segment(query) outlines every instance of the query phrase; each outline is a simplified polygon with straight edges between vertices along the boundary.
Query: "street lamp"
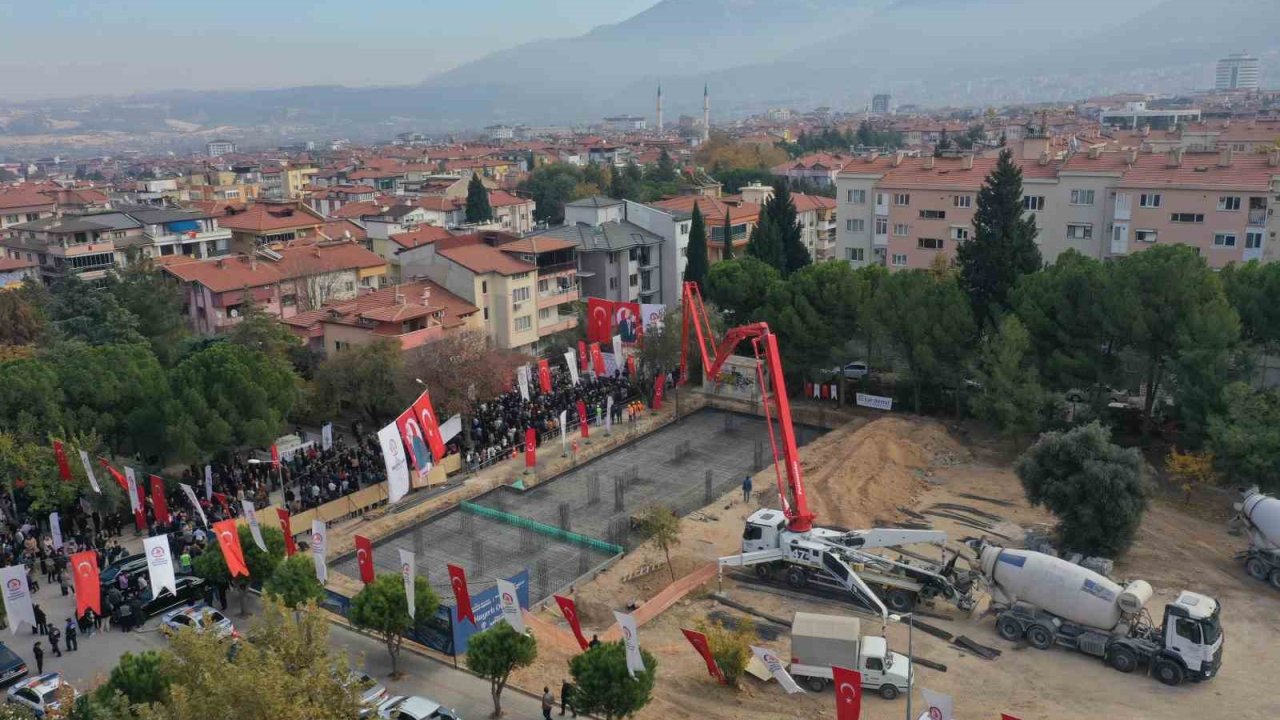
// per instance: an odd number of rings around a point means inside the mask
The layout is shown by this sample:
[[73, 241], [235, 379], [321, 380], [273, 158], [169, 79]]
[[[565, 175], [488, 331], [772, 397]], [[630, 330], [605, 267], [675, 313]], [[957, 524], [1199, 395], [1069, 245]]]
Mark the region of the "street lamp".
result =
[[896, 622], [901, 622], [905, 619], [907, 621], [909, 630], [908, 637], [908, 659], [911, 666], [908, 673], [908, 694], [906, 704], [906, 720], [913, 720], [912, 708], [913, 683], [915, 666], [913, 652], [913, 645], [914, 613], [906, 613], [901, 615], [893, 614], [889, 615], [890, 619]]

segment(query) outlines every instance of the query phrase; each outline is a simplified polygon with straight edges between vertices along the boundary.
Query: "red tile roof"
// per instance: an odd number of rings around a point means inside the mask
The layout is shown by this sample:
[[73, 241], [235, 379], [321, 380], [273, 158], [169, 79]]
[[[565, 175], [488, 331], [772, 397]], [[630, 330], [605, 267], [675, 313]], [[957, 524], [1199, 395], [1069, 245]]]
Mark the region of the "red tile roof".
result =
[[507, 253], [483, 243], [474, 243], [439, 249], [438, 254], [478, 274], [493, 273], [509, 276], [536, 270], [535, 266], [518, 260]]
[[489, 200], [492, 207], [498, 207], [520, 205], [533, 202], [531, 199], [523, 198], [502, 190], [494, 190], [489, 192]]
[[358, 242], [363, 242], [368, 238], [367, 230], [356, 223], [346, 219], [324, 223], [320, 231], [325, 237], [335, 240], [348, 239]]
[[14, 188], [8, 188], [0, 187], [0, 209], [7, 209], [46, 206], [51, 210], [55, 204], [53, 199], [34, 189], [19, 186]]
[[691, 213], [696, 202], [708, 224], [722, 224], [727, 208], [732, 223], [754, 223], [759, 219], [760, 206], [754, 203], [746, 202], [731, 204], [716, 198], [690, 195], [671, 198], [653, 203], [654, 206], [676, 213]]
[[384, 206], [374, 201], [358, 201], [345, 203], [337, 209], [331, 212], [331, 217], [342, 218], [359, 218], [381, 214], [384, 210]]
[[433, 243], [451, 236], [449, 232], [443, 228], [431, 225], [422, 225], [411, 231], [390, 235], [389, 239], [404, 249], [410, 249]]
[[529, 238], [523, 238], [505, 243], [499, 246], [501, 250], [505, 252], [528, 253], [539, 253], [557, 251], [577, 247], [577, 242], [544, 236]]
[[317, 213], [301, 204], [255, 203], [242, 212], [224, 216], [220, 221], [221, 226], [229, 229], [256, 232], [274, 231], [314, 227], [324, 223], [324, 218]]
[[801, 213], [819, 210], [827, 210], [834, 209], [837, 205], [835, 199], [823, 196], [798, 193], [792, 193], [791, 197], [797, 212]]
[[215, 292], [227, 292], [247, 287], [259, 287], [290, 279], [306, 277], [341, 271], [385, 266], [385, 260], [352, 241], [330, 243], [306, 243], [283, 248], [278, 251], [283, 257], [278, 261], [243, 255], [197, 261], [163, 263], [165, 270], [186, 283], [197, 282]]
[[[282, 321], [295, 327], [308, 328], [322, 322], [355, 325], [362, 319], [383, 323], [396, 323], [442, 312], [441, 325], [446, 329], [463, 325], [467, 317], [479, 312], [478, 308], [430, 280], [419, 279], [363, 294], [354, 299], [327, 303], [322, 309], [301, 313]], [[424, 291], [429, 291], [429, 297], [423, 302]]]

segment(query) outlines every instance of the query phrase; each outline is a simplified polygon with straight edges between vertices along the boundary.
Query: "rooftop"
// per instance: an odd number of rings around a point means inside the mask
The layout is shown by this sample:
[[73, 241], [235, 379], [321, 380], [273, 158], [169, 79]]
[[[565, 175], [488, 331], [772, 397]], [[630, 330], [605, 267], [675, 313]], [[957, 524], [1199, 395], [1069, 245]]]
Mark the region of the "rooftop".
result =
[[438, 254], [477, 274], [492, 273], [508, 276], [530, 272], [536, 269], [534, 265], [518, 260], [507, 253], [482, 241], [438, 250]]
[[221, 226], [229, 229], [253, 232], [265, 232], [315, 227], [323, 223], [323, 217], [299, 203], [278, 203], [264, 202], [251, 205], [243, 211], [225, 215], [220, 222]]
[[163, 265], [166, 271], [185, 282], [197, 282], [215, 292], [227, 292], [248, 287], [258, 287], [292, 279], [326, 274], [346, 270], [364, 269], [385, 266], [385, 260], [354, 242], [335, 241], [301, 243], [277, 249], [281, 259], [277, 261], [243, 254], [205, 260], [174, 261]]
[[533, 237], [541, 244], [552, 239], [567, 241], [577, 246], [580, 252], [603, 251], [613, 251], [660, 243], [662, 237], [628, 221], [611, 221], [594, 226], [582, 223], [554, 228]]

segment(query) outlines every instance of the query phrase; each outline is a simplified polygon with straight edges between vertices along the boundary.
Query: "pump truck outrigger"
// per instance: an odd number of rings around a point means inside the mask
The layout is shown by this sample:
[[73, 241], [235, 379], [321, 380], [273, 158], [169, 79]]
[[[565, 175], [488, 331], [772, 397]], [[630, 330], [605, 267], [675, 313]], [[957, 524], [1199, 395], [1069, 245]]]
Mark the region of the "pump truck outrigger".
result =
[[[781, 510], [761, 509], [746, 519], [741, 554], [720, 558], [719, 567], [752, 567], [761, 579], [781, 578], [797, 589], [811, 585], [846, 591], [887, 619], [890, 612], [910, 612], [917, 600], [941, 596], [965, 610], [972, 609], [973, 574], [958, 574], [955, 568], [956, 555], [937, 564], [920, 561], [895, 560], [867, 551], [920, 543], [945, 544], [946, 533], [926, 530], [896, 529], [841, 530], [814, 526], [804, 487], [797, 444], [776, 336], [765, 322], [754, 323], [730, 329], [717, 344], [711, 336], [711, 323], [696, 282], [684, 283], [680, 379], [687, 381], [690, 328], [694, 330], [705, 377], [717, 377], [724, 363], [739, 344], [750, 342], [756, 361], [756, 371], [772, 450]], [[873, 587], [886, 595], [887, 606]]]

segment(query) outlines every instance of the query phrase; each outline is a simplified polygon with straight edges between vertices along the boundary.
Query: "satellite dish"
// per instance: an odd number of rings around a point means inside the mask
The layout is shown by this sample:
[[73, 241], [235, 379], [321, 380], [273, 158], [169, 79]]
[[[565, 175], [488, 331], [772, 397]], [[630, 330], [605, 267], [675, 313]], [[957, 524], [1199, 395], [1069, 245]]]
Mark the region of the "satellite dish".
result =
[[233, 308], [228, 311], [229, 316], [234, 318], [240, 316], [240, 310]]

